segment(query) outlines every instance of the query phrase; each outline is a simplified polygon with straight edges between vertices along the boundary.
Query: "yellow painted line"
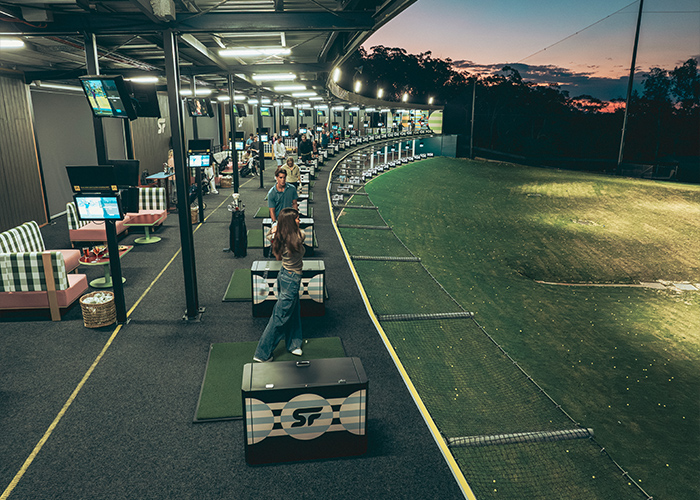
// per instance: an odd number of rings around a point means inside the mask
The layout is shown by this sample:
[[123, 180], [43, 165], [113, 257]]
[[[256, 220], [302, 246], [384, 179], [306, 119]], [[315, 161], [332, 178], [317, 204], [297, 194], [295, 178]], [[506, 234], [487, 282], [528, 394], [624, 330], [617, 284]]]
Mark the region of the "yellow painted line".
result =
[[[329, 176], [326, 190], [331, 220], [346, 259], [362, 297], [367, 311], [402, 378], [427, 425], [465, 497], [470, 500], [477, 500], [455, 459], [424, 404], [422, 400], [377, 318], [374, 312], [348, 251], [334, 217], [330, 193], [330, 188], [333, 168]], [[341, 160], [349, 155], [349, 153], [336, 163], [336, 167]]]
[[[70, 396], [44, 434], [32, 451], [10, 483], [0, 496], [0, 500], [6, 500], [14, 490], [45, 444], [97, 366], [110, 346], [112, 345], [123, 325], [117, 325], [106, 343]], [[137, 300], [127, 313], [127, 317], [129, 317], [181, 252], [179, 247], [172, 257]], [[226, 196], [220, 205], [209, 214], [210, 216], [228, 200]], [[201, 227], [201, 223], [192, 231], [195, 232]]]

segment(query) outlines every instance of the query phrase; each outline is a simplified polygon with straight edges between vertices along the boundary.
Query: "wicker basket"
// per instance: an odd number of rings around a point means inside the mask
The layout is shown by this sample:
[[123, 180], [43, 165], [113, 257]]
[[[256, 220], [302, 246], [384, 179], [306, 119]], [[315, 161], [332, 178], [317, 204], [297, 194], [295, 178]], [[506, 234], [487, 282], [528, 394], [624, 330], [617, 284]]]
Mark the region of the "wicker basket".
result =
[[191, 223], [196, 225], [199, 221], [199, 207], [197, 206], [193, 206], [195, 207], [191, 207]]
[[[88, 328], [97, 328], [110, 325], [116, 322], [116, 310], [113, 292], [94, 292], [81, 296], [80, 301], [84, 322], [84, 326]], [[105, 294], [111, 296], [111, 300], [107, 302], [98, 304], [89, 303], [85, 303], [84, 299], [91, 297], [99, 293]]]
[[223, 177], [221, 178], [220, 187], [223, 188], [231, 188], [232, 186], [232, 178], [230, 177]]

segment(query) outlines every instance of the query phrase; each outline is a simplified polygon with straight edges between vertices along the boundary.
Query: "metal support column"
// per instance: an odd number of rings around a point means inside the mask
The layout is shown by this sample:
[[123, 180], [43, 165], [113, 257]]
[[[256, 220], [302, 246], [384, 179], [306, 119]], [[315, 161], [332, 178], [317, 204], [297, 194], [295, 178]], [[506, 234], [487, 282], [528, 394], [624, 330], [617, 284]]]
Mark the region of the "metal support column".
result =
[[229, 119], [230, 123], [231, 145], [230, 153], [232, 162], [233, 175], [233, 185], [234, 193], [239, 193], [238, 153], [235, 148], [236, 132], [236, 120], [234, 112], [235, 107], [234, 90], [234, 82], [232, 74], [228, 74], [228, 87], [230, 108]]
[[261, 111], [262, 98], [261, 94], [260, 87], [257, 87], [257, 103], [256, 109], [257, 121], [258, 141], [260, 150], [259, 151], [259, 171], [260, 189], [264, 188], [263, 182], [265, 157], [264, 152], [264, 145], [262, 141], [262, 135], [263, 125]]
[[186, 301], [186, 309], [183, 320], [200, 320], [204, 309], [199, 307], [194, 248], [190, 208], [188, 201], [188, 174], [184, 154], [184, 137], [182, 129], [183, 115], [180, 94], [177, 39], [175, 33], [171, 30], [163, 30], [163, 35], [170, 121], [172, 136], [173, 156], [177, 190], [178, 209]]

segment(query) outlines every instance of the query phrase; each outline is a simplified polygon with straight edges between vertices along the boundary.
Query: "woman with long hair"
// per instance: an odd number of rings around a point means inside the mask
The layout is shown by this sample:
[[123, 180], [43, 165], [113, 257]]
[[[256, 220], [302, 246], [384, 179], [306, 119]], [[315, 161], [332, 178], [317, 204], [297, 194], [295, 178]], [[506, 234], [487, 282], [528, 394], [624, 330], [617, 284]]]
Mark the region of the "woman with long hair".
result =
[[274, 231], [271, 248], [277, 260], [282, 260], [282, 266], [277, 279], [278, 300], [274, 307], [271, 317], [260, 339], [253, 358], [257, 362], [273, 361], [273, 352], [280, 340], [284, 337], [286, 341], [286, 347], [288, 351], [297, 356], [302, 356], [302, 332], [301, 327], [299, 293], [301, 281], [305, 249], [303, 243], [306, 235], [299, 229], [299, 212], [292, 208], [285, 208], [280, 211], [277, 224], [273, 227]]

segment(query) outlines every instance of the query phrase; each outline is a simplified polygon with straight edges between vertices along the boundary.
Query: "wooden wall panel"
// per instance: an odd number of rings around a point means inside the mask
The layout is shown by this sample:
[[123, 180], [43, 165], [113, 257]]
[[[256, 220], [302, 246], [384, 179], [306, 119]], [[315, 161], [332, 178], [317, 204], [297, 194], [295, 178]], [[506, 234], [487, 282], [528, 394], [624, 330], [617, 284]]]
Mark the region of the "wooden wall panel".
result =
[[0, 232], [27, 221], [34, 220], [41, 226], [49, 221], [46, 213], [29, 103], [29, 92], [21, 76], [0, 74]]

